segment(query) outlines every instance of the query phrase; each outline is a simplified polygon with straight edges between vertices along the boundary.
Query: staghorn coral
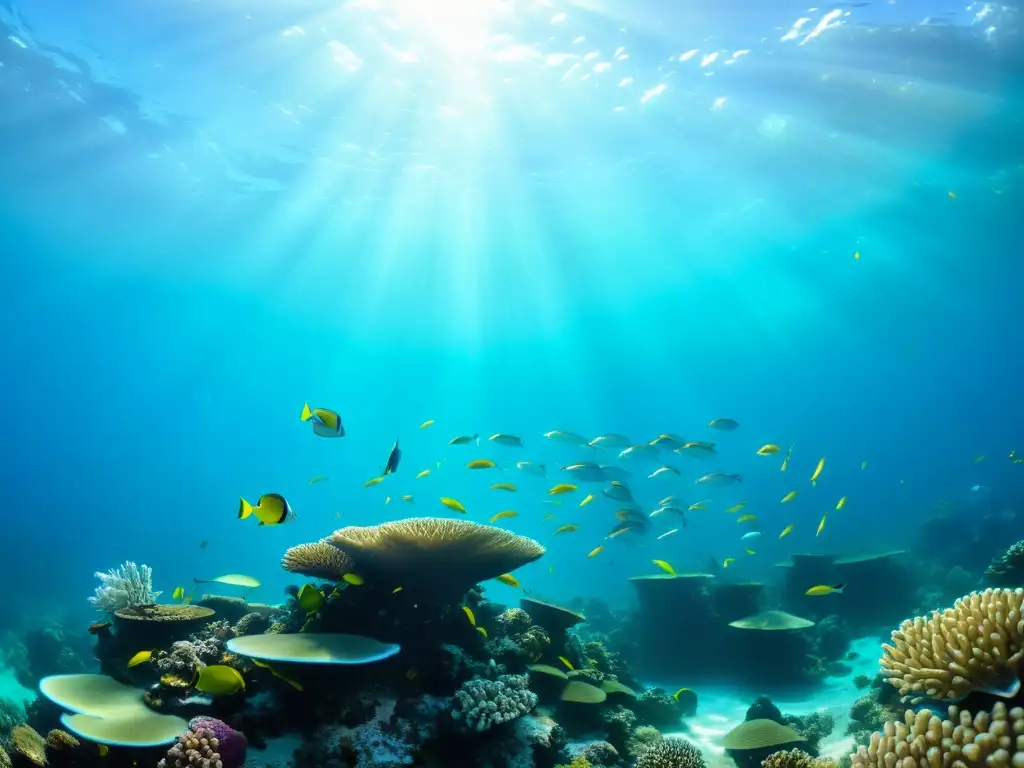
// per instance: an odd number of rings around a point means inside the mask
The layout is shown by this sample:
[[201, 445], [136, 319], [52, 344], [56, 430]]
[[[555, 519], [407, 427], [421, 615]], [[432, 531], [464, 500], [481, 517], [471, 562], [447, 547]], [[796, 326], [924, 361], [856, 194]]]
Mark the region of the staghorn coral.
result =
[[951, 705], [945, 719], [927, 709], [917, 713], [906, 709], [903, 720], [886, 722], [882, 732], [872, 734], [869, 746], [860, 746], [851, 758], [853, 768], [988, 768], [1018, 767], [1024, 765], [1024, 709], [1014, 708], [1008, 712], [1004, 702], [997, 702], [991, 713], [980, 712], [975, 715]]
[[707, 768], [701, 751], [694, 745], [685, 739], [675, 737], [653, 742], [645, 749], [640, 752], [636, 760], [636, 768]]
[[46, 740], [29, 725], [19, 725], [12, 730], [10, 736], [10, 745], [15, 753], [23, 757], [37, 766], [46, 766], [47, 762], [46, 747]]
[[95, 576], [101, 581], [101, 585], [96, 587], [94, 595], [87, 599], [97, 610], [109, 614], [125, 608], [155, 603], [161, 592], [152, 590], [152, 569], [146, 565], [137, 566], [133, 561], [127, 561], [121, 566], [106, 573], [96, 572]]
[[994, 586], [1007, 587], [1024, 586], [1024, 541], [1018, 541], [992, 560], [985, 573], [986, 580]]
[[978, 689], [1016, 691], [1020, 684], [1016, 672], [1024, 652], [1022, 645], [1024, 625], [1021, 615], [1024, 589], [989, 589], [959, 598], [950, 609], [905, 621], [892, 635], [892, 644], [884, 644], [880, 662], [882, 675], [903, 695], [917, 694], [937, 699], [958, 699]]
[[353, 571], [353, 563], [350, 557], [333, 545], [326, 538], [317, 542], [305, 543], [289, 548], [282, 557], [281, 566], [287, 571], [316, 579], [331, 581], [340, 581], [345, 574]]
[[475, 678], [466, 682], [456, 691], [453, 705], [452, 718], [468, 729], [480, 732], [485, 731], [496, 725], [510, 721], [531, 711], [537, 703], [537, 696], [528, 689], [529, 678], [525, 675], [501, 675], [495, 680], [487, 680]]
[[787, 751], [783, 750], [773, 753], [763, 760], [761, 764], [762, 768], [837, 768], [837, 763], [831, 760], [813, 757], [806, 752], [795, 748]]
[[75, 737], [66, 731], [58, 729], [53, 729], [48, 732], [46, 739], [47, 747], [52, 750], [59, 751], [73, 750], [81, 746], [81, 742]]

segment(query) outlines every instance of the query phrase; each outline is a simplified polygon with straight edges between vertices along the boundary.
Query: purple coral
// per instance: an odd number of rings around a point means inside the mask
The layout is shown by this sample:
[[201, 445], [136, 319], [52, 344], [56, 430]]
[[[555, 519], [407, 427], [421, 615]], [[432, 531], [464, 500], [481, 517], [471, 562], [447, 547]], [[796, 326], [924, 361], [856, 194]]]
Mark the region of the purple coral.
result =
[[241, 768], [245, 760], [247, 742], [243, 734], [232, 729], [226, 724], [219, 720], [207, 717], [197, 717], [190, 722], [188, 730], [180, 736], [168, 751], [166, 757], [159, 761], [158, 768]]
[[203, 716], [192, 718], [189, 724], [189, 730], [196, 731], [202, 729], [212, 732], [219, 744], [218, 749], [225, 768], [239, 768], [244, 764], [247, 748], [247, 741], [245, 735], [235, 730], [219, 719]]

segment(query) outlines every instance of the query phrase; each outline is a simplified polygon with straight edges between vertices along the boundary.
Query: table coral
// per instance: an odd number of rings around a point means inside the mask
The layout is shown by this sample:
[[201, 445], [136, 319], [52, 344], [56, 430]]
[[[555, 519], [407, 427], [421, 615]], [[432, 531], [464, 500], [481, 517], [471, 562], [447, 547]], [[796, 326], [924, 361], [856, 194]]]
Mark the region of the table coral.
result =
[[510, 721], [530, 712], [538, 702], [537, 696], [528, 689], [529, 679], [527, 675], [501, 675], [495, 680], [475, 678], [464, 683], [456, 693], [452, 713], [453, 719], [462, 724], [468, 729], [480, 732], [485, 731], [496, 725]]

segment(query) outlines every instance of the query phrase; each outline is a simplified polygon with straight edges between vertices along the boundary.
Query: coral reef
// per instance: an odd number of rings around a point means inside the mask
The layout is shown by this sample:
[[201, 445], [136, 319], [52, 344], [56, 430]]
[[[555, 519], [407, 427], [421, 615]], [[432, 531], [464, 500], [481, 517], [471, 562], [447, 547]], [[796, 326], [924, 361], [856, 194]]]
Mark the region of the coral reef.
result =
[[587, 744], [581, 749], [578, 755], [588, 762], [592, 766], [614, 766], [620, 761], [620, 754], [616, 748], [608, 742], [604, 741], [595, 741]]
[[10, 744], [14, 753], [24, 758], [29, 762], [37, 766], [47, 766], [46, 741], [35, 729], [26, 724], [17, 726], [10, 733]]
[[198, 717], [190, 721], [188, 728], [169, 749], [166, 756], [158, 762], [158, 768], [241, 768], [245, 761], [247, 743], [244, 736], [219, 720], [207, 717]]
[[763, 760], [761, 764], [762, 768], [837, 768], [837, 763], [832, 760], [817, 758], [799, 749], [776, 751]]
[[312, 578], [330, 581], [341, 581], [346, 573], [350, 572], [355, 568], [352, 559], [329, 541], [325, 539], [317, 542], [301, 544], [290, 548], [284, 554], [281, 564], [285, 570]]
[[109, 615], [124, 608], [155, 603], [161, 593], [153, 590], [152, 583], [152, 569], [146, 565], [139, 566], [130, 560], [122, 565], [105, 573], [96, 571], [95, 575], [101, 582], [100, 586], [96, 587], [94, 595], [89, 598], [89, 602], [98, 610]]
[[1018, 541], [994, 558], [986, 570], [985, 575], [987, 582], [993, 586], [1002, 587], [1024, 587], [1024, 541]]
[[661, 732], [656, 727], [644, 725], [634, 729], [627, 742], [627, 753], [634, 758], [641, 752], [655, 742], [662, 740], [664, 738]]
[[81, 742], [75, 737], [63, 730], [59, 729], [51, 729], [48, 733], [46, 739], [47, 748], [56, 751], [61, 751], [74, 750], [81, 746]]
[[706, 764], [700, 750], [687, 740], [673, 737], [653, 742], [640, 752], [636, 759], [636, 768], [705, 768]]
[[524, 675], [500, 675], [494, 680], [475, 678], [464, 683], [456, 692], [452, 712], [452, 718], [469, 729], [481, 732], [529, 713], [536, 705], [538, 700], [536, 694], [529, 690], [529, 678]]
[[683, 712], [683, 707], [664, 690], [660, 688], [648, 688], [637, 699], [632, 707], [640, 723], [661, 728], [671, 728], [679, 725]]

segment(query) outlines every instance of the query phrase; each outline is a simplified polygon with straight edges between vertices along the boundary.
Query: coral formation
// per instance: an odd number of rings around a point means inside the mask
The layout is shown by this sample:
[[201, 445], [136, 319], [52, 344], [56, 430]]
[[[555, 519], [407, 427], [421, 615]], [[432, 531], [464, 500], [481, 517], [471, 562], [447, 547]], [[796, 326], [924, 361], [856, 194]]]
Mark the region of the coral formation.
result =
[[317, 542], [305, 543], [289, 548], [282, 558], [281, 565], [285, 570], [312, 578], [330, 581], [341, 581], [345, 574], [351, 572], [354, 567], [352, 559], [338, 548], [332, 545], [330, 541], [324, 539]]
[[627, 751], [629, 755], [635, 757], [652, 744], [664, 738], [661, 732], [656, 727], [644, 725], [634, 729], [627, 742]]
[[762, 761], [761, 768], [837, 768], [837, 763], [832, 760], [817, 758], [799, 749], [774, 752]]
[[1024, 586], [1024, 541], [1019, 541], [1009, 547], [1002, 553], [996, 556], [986, 570], [985, 577], [989, 584], [1000, 587], [1015, 587]]
[[75, 737], [63, 730], [59, 729], [53, 729], [48, 732], [46, 739], [46, 744], [49, 749], [57, 751], [73, 750], [81, 746], [81, 742]]
[[683, 706], [664, 690], [656, 687], [644, 690], [632, 707], [641, 723], [658, 727], [677, 727], [683, 714]]
[[1024, 620], [1021, 616], [1024, 589], [1009, 590], [996, 588], [970, 594], [957, 600], [951, 609], [906, 621], [892, 633], [892, 644], [883, 644], [882, 673], [901, 695], [918, 694], [936, 699], [957, 700], [974, 690], [1002, 691], [1011, 695], [1020, 689], [1018, 667], [1024, 654]]
[[240, 768], [244, 764], [247, 745], [245, 737], [221, 721], [214, 718], [198, 717], [190, 721], [188, 729], [178, 738], [158, 764], [158, 768]]
[[46, 740], [35, 730], [30, 725], [17, 725], [10, 733], [10, 743], [14, 752], [37, 766], [47, 766]]
[[705, 762], [701, 751], [689, 741], [681, 738], [673, 737], [653, 742], [640, 752], [636, 760], [636, 768], [705, 768]]
[[90, 604], [103, 613], [112, 614], [119, 610], [129, 607], [155, 603], [161, 592], [154, 591], [152, 585], [152, 569], [144, 564], [140, 566], [129, 560], [122, 565], [105, 573], [96, 571], [95, 575], [101, 582], [100, 586], [96, 587], [94, 595], [89, 598]]
[[494, 680], [475, 678], [466, 682], [456, 691], [452, 712], [452, 718], [463, 725], [466, 729], [481, 732], [529, 713], [537, 705], [537, 695], [528, 689], [529, 679], [524, 675], [500, 675]]
[[615, 766], [619, 761], [620, 755], [617, 749], [611, 744], [605, 741], [595, 741], [588, 744], [580, 751], [579, 756], [585, 760], [592, 766]]

